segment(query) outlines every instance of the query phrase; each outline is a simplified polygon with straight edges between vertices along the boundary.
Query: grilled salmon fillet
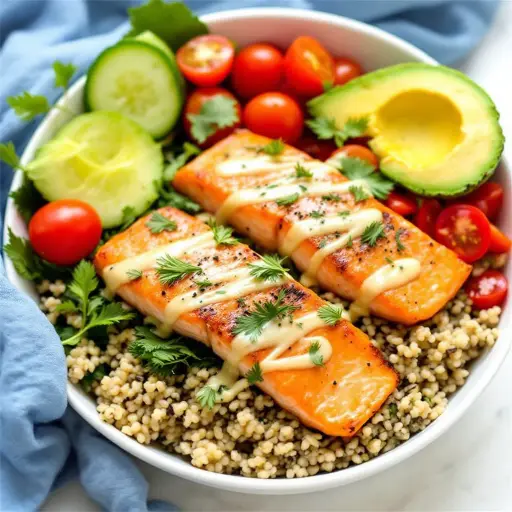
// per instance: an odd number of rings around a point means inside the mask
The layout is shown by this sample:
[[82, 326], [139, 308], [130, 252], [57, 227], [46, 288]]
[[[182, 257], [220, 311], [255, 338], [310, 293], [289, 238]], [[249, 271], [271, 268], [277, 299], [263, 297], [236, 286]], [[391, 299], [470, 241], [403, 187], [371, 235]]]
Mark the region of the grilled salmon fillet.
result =
[[[176, 230], [152, 233], [146, 224], [150, 216], [140, 219], [125, 231], [113, 237], [97, 251], [94, 262], [98, 274], [105, 279], [107, 286], [142, 313], [153, 317], [165, 324], [173, 317], [172, 328], [178, 333], [203, 342], [222, 358], [229, 361], [233, 359], [234, 327], [241, 316], [247, 316], [257, 305], [270, 301], [275, 303], [284, 291], [285, 303], [297, 307], [282, 322], [304, 330], [281, 358], [307, 354], [310, 347], [307, 338], [324, 337], [330, 344], [333, 353], [322, 365], [304, 369], [288, 369], [263, 372], [263, 380], [257, 385], [283, 407], [298, 416], [304, 424], [333, 436], [353, 436], [378, 409], [398, 384], [398, 376], [363, 332], [347, 321], [341, 320], [332, 326], [323, 322], [311, 331], [301, 323], [304, 319], [317, 316], [318, 309], [327, 303], [287, 275], [283, 282], [265, 282], [256, 290], [247, 288], [248, 293], [231, 295], [230, 283], [217, 278], [224, 272], [244, 272], [250, 264], [261, 260], [260, 256], [241, 242], [235, 245], [197, 244], [181, 252], [179, 259], [201, 268], [201, 272], [180, 279], [169, 285], [162, 284], [155, 267], [154, 259], [156, 254], [177, 253], [169, 249], [179, 243], [203, 239], [209, 236], [210, 228], [199, 220], [168, 206], [157, 211], [176, 223]], [[243, 376], [256, 362], [262, 362], [272, 350], [272, 345], [249, 353], [239, 360], [239, 368]], [[133, 268], [142, 271], [142, 276], [127, 281], [119, 271], [125, 272]], [[197, 277], [211, 279], [215, 283], [205, 287]], [[287, 335], [284, 327], [282, 337]], [[182, 305], [188, 301], [188, 308]]]
[[[373, 281], [379, 281], [378, 271], [386, 264], [392, 266], [394, 261], [411, 263], [418, 262], [410, 270], [411, 278], [370, 298], [368, 309], [375, 314], [393, 321], [411, 325], [433, 316], [456, 294], [470, 273], [471, 267], [457, 258], [454, 252], [439, 244], [402, 217], [371, 197], [362, 200], [347, 188], [346, 178], [333, 168], [311, 158], [306, 154], [288, 145], [279, 156], [265, 155], [264, 150], [271, 140], [244, 130], [240, 130], [204, 152], [180, 170], [173, 179], [173, 186], [199, 203], [208, 211], [220, 216], [219, 221], [229, 223], [240, 233], [250, 238], [262, 248], [290, 256], [301, 272], [314, 271], [314, 279], [322, 287], [350, 300], [361, 300], [362, 290], [369, 288], [369, 277], [374, 276]], [[321, 232], [320, 224], [328, 218], [330, 223], [341, 211], [367, 219], [369, 223], [377, 218], [384, 228], [375, 244], [361, 243], [361, 229], [345, 244], [319, 260], [315, 255], [343, 233], [338, 231], [305, 237], [297, 244], [290, 243], [289, 231], [299, 223], [306, 230], [309, 221], [316, 224], [316, 232]], [[314, 171], [312, 177], [294, 181], [293, 175], [297, 162], [304, 168]], [[276, 200], [277, 190], [297, 192], [283, 198]], [[244, 194], [248, 199], [237, 204], [232, 199]], [[294, 185], [286, 186], [286, 176]], [[396, 267], [404, 268], [399, 262]]]

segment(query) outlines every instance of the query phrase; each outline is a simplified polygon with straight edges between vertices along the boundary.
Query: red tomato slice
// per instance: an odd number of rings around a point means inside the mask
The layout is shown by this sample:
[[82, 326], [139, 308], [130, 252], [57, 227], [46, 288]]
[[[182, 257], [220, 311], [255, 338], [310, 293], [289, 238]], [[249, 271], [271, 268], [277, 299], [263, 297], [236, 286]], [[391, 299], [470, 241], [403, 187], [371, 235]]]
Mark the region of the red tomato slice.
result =
[[275, 139], [280, 138], [286, 142], [292, 144], [296, 142], [300, 137], [304, 127], [304, 118], [302, 110], [296, 101], [289, 96], [279, 92], [272, 92], [259, 95], [254, 98], [245, 106], [243, 114], [243, 120], [244, 124], [247, 128], [255, 133]]
[[350, 59], [346, 58], [337, 58], [335, 61], [335, 78], [334, 85], [343, 85], [353, 79], [359, 76], [363, 73], [361, 66], [356, 62]]
[[496, 270], [487, 270], [482, 275], [473, 277], [469, 279], [465, 286], [466, 291], [469, 297], [472, 301], [475, 308], [480, 309], [486, 309], [503, 304], [507, 294], [508, 288], [508, 282], [505, 276], [500, 272]]
[[327, 140], [321, 140], [317, 139], [314, 135], [307, 133], [300, 138], [295, 144], [295, 147], [307, 153], [312, 157], [316, 159], [324, 161], [328, 159], [336, 148], [334, 142]]
[[479, 208], [490, 220], [494, 220], [498, 214], [503, 204], [504, 193], [503, 188], [500, 184], [492, 182], [487, 182], [482, 185], [471, 193], [456, 200], [456, 204], [468, 204]]
[[284, 66], [284, 70], [287, 83], [298, 95], [306, 97], [311, 97], [319, 95], [324, 91], [325, 84], [333, 84], [335, 79], [334, 66], [334, 61], [332, 57], [323, 46], [315, 38], [308, 36], [299, 36], [289, 47], [285, 55]]
[[491, 238], [490, 240], [489, 251], [495, 253], [505, 253], [509, 251], [512, 246], [512, 241], [502, 232], [494, 225], [492, 223], [490, 226], [490, 234]]
[[[190, 138], [202, 148], [207, 148], [218, 142], [232, 133], [237, 128], [241, 125], [241, 106], [234, 96], [226, 89], [213, 87], [213, 88], [196, 89], [188, 98], [185, 104], [183, 116], [183, 125], [188, 137]], [[213, 125], [214, 131], [206, 140], [201, 142], [196, 139], [192, 132], [192, 124], [189, 116], [200, 114], [202, 107], [208, 101], [217, 96], [221, 96], [230, 99], [235, 102], [235, 107], [238, 120], [230, 126], [222, 128], [218, 128], [215, 124]]]
[[476, 207], [469, 205], [452, 205], [442, 211], [438, 217], [435, 226], [436, 240], [452, 250], [465, 262], [471, 263], [481, 258], [488, 251], [490, 243], [490, 225], [486, 216]]
[[331, 156], [338, 156], [358, 158], [364, 160], [372, 165], [377, 168], [379, 163], [377, 157], [371, 150], [364, 146], [356, 144], [348, 144], [334, 151]]
[[405, 216], [415, 214], [418, 208], [416, 201], [414, 198], [401, 194], [394, 192], [390, 192], [389, 196], [385, 201], [386, 206], [400, 215]]
[[414, 218], [414, 224], [420, 229], [431, 237], [435, 237], [435, 224], [438, 216], [442, 209], [441, 203], [435, 199], [422, 199], [421, 204]]
[[91, 254], [100, 241], [102, 230], [101, 220], [95, 209], [88, 204], [79, 200], [69, 199], [55, 201], [47, 204], [38, 210], [31, 219], [28, 226], [30, 241], [35, 252], [45, 260], [58, 265], [72, 265]]
[[207, 34], [195, 37], [189, 41], [178, 50], [176, 55], [178, 66], [185, 78], [194, 84], [201, 87], [212, 87], [221, 83], [229, 74], [233, 65], [235, 50], [232, 42], [224, 36]]
[[261, 43], [256, 43], [248, 46], [242, 49], [235, 57], [231, 78], [233, 87], [236, 93], [243, 98], [251, 98], [259, 94], [272, 91], [279, 90], [283, 78], [284, 68], [284, 57], [280, 50], [269, 44]]

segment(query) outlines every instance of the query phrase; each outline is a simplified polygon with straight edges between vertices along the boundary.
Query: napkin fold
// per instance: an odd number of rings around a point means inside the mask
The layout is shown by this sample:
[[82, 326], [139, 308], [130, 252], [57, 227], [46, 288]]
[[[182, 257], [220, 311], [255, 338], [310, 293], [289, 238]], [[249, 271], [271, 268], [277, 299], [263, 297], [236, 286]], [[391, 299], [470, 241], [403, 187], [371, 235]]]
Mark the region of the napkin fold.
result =
[[[36, 510], [56, 486], [78, 476], [88, 495], [106, 510], [120, 511], [173, 510], [172, 506], [163, 502], [147, 501], [148, 485], [131, 458], [92, 429], [67, 406], [65, 357], [60, 341], [53, 328], [34, 302], [24, 296], [8, 282], [0, 262], [0, 510], [25, 511]], [[76, 64], [81, 75], [102, 48], [114, 43], [128, 30], [126, 8], [142, 3], [136, 0], [37, 0], [5, 1], [0, 4], [0, 141], [12, 140], [20, 152], [36, 125], [21, 123], [6, 106], [5, 98], [25, 90], [54, 98], [51, 64], [55, 59]], [[452, 1], [444, 0], [220, 0], [215, 1], [189, 0], [187, 4], [198, 13], [245, 7], [266, 6], [295, 7], [335, 13], [371, 23], [413, 43], [443, 63], [453, 64], [468, 54], [482, 38], [491, 22], [499, 2], [491, 0]], [[12, 174], [4, 165], [0, 173], [0, 213], [4, 208]]]

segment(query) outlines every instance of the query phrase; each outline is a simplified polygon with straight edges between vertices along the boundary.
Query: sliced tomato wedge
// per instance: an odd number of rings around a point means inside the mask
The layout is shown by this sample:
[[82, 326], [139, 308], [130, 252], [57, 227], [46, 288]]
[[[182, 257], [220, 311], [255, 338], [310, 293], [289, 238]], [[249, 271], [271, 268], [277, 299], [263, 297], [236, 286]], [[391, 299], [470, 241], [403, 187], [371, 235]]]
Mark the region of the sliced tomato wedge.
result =
[[492, 182], [487, 182], [482, 185], [471, 193], [456, 200], [456, 204], [468, 204], [476, 207], [482, 211], [487, 216], [489, 220], [494, 220], [498, 214], [503, 204], [504, 192], [503, 188], [500, 184]]
[[385, 201], [386, 206], [400, 215], [405, 216], [415, 214], [418, 209], [416, 201], [413, 197], [408, 196], [394, 192], [390, 192], [387, 199]]
[[326, 84], [334, 85], [335, 75], [334, 59], [318, 40], [309, 36], [300, 36], [294, 40], [288, 49], [285, 55], [284, 68], [287, 86], [293, 89], [298, 95], [310, 98], [321, 94], [324, 90]]
[[414, 218], [414, 224], [420, 229], [431, 237], [435, 237], [435, 224], [438, 216], [442, 210], [442, 205], [437, 199], [422, 199], [421, 204]]
[[202, 87], [211, 87], [220, 84], [229, 74], [233, 65], [235, 53], [234, 45], [226, 36], [208, 34], [195, 37], [189, 41], [178, 50], [176, 55], [178, 66], [185, 78], [195, 85]]
[[465, 262], [471, 263], [481, 258], [488, 251], [491, 237], [490, 224], [487, 218], [482, 211], [475, 207], [470, 205], [452, 205], [442, 211], [439, 215], [436, 222], [435, 227], [436, 240], [452, 250]]
[[509, 252], [512, 245], [512, 241], [502, 232], [494, 225], [492, 223], [490, 226], [490, 240], [489, 251], [495, 253], [504, 253]]
[[508, 289], [508, 282], [505, 276], [497, 270], [486, 270], [482, 275], [470, 278], [466, 284], [465, 289], [475, 308], [480, 309], [488, 309], [495, 306], [500, 306], [504, 301], [506, 297]]

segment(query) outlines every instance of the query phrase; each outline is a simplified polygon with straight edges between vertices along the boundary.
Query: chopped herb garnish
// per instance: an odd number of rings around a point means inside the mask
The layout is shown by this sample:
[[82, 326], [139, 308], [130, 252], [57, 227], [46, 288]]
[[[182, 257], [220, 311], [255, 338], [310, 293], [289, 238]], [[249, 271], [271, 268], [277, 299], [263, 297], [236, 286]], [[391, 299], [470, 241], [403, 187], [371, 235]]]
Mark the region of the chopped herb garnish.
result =
[[63, 63], [59, 61], [55, 61], [52, 66], [54, 71], [54, 83], [55, 87], [60, 88], [67, 89], [70, 81], [77, 69], [77, 67], [70, 63]]
[[325, 216], [325, 213], [321, 211], [317, 210], [310, 212], [310, 217], [313, 218], [317, 219], [322, 218]]
[[143, 274], [141, 270], [135, 269], [129, 269], [126, 273], [130, 280], [135, 280], [141, 278]]
[[285, 258], [281, 259], [276, 255], [263, 255], [260, 260], [253, 263], [249, 263], [248, 266], [250, 269], [250, 275], [259, 280], [264, 281], [276, 282], [285, 275], [288, 270], [282, 264]]
[[391, 417], [393, 418], [397, 416], [398, 408], [397, 404], [395, 403], [391, 403], [390, 405], [389, 403], [388, 409]]
[[169, 182], [173, 180], [178, 170], [183, 167], [192, 156], [195, 156], [201, 153], [201, 149], [188, 141], [183, 144], [182, 152], [178, 154], [173, 154], [166, 157], [170, 160], [164, 170], [164, 181]]
[[369, 198], [370, 197], [362, 186], [350, 186], [349, 189], [350, 192], [353, 196], [356, 203], [363, 201]]
[[176, 222], [172, 220], [167, 218], [159, 212], [154, 212], [149, 220], [145, 224], [153, 234], [157, 234], [166, 231], [174, 231], [178, 228]]
[[197, 400], [203, 408], [213, 409], [214, 406], [219, 395], [219, 392], [210, 386], [204, 386], [197, 392], [196, 396]]
[[322, 198], [323, 200], [337, 202], [341, 201], [341, 197], [337, 194], [333, 193], [328, 193], [330, 194], [323, 195]]
[[347, 243], [345, 245], [346, 248], [352, 248], [353, 246], [353, 240], [352, 235], [349, 235], [348, 238]]
[[345, 218], [349, 216], [350, 215], [350, 211], [346, 210], [344, 211], [338, 212], [338, 214], [337, 215], [343, 218]]
[[213, 232], [214, 239], [217, 245], [235, 245], [239, 243], [239, 242], [236, 238], [232, 236], [233, 232], [233, 229], [229, 227], [221, 225], [218, 225], [216, 221], [212, 217], [207, 223]]
[[305, 168], [300, 162], [297, 162], [296, 166], [295, 167], [295, 173], [296, 178], [308, 178], [308, 179], [313, 177], [313, 173]]
[[226, 294], [226, 291], [224, 290], [219, 290], [215, 292], [217, 293], [215, 294], [221, 295]]
[[199, 288], [205, 288], [213, 285], [213, 284], [208, 278], [201, 280], [196, 280], [194, 281]]
[[320, 352], [320, 344], [318, 341], [314, 341], [311, 345], [308, 352], [311, 360], [315, 366], [323, 366], [324, 364], [323, 356]]
[[9, 96], [6, 100], [8, 104], [19, 118], [24, 121], [30, 121], [39, 115], [49, 113], [51, 106], [46, 97], [41, 95], [34, 95], [26, 91], [16, 96]]
[[297, 308], [296, 306], [284, 304], [285, 293], [282, 289], [278, 295], [277, 299], [261, 303], [257, 303], [255, 309], [247, 315], [243, 315], [237, 318], [235, 326], [233, 330], [233, 334], [238, 335], [242, 334], [248, 336], [250, 341], [254, 343], [261, 334], [265, 325], [274, 320], [281, 319], [290, 314]]
[[343, 310], [342, 310], [341, 306], [333, 304], [328, 304], [319, 308], [318, 313], [319, 318], [323, 321], [328, 325], [332, 326], [336, 325], [338, 321], [342, 319]]
[[156, 262], [157, 264], [156, 269], [161, 285], [171, 285], [177, 281], [187, 276], [195, 273], [202, 272], [201, 267], [195, 266], [170, 255], [165, 255], [158, 258]]
[[401, 228], [399, 228], [395, 233], [395, 239], [397, 247], [397, 251], [400, 252], [404, 251], [406, 248], [404, 244], [403, 244], [401, 240], [401, 236], [404, 232], [405, 234], [405, 229]]
[[307, 192], [308, 188], [304, 185], [300, 184], [298, 185], [301, 191], [303, 192]]
[[263, 375], [260, 364], [259, 362], [256, 362], [250, 369], [245, 376], [250, 384], [254, 384], [258, 382], [262, 382], [263, 380]]
[[386, 262], [391, 265], [394, 266], [394, 260], [387, 256], [386, 255], [385, 260]]
[[292, 204], [296, 202], [299, 198], [300, 197], [299, 193], [295, 193], [284, 197], [276, 199], [276, 203], [280, 206], [287, 206]]
[[262, 152], [270, 156], [274, 157], [278, 156], [284, 152], [285, 146], [281, 139], [274, 139], [264, 146], [258, 147], [258, 152]]
[[385, 238], [384, 225], [379, 221], [374, 221], [367, 226], [363, 232], [361, 238], [362, 243], [368, 244], [371, 247], [375, 246], [377, 242], [380, 238]]
[[364, 135], [368, 126], [368, 119], [364, 117], [355, 119], [348, 119], [344, 126], [340, 129], [337, 128], [336, 122], [333, 118], [319, 117], [310, 120], [306, 122], [309, 128], [316, 134], [319, 139], [324, 140], [333, 139], [338, 147], [342, 146], [348, 138], [360, 137]]

